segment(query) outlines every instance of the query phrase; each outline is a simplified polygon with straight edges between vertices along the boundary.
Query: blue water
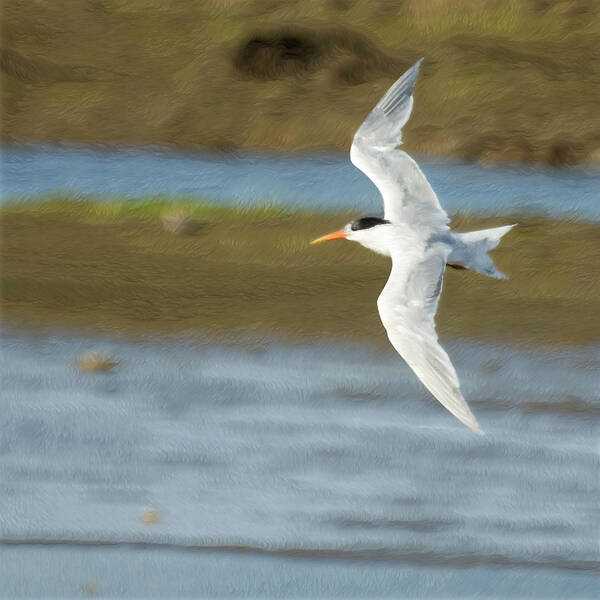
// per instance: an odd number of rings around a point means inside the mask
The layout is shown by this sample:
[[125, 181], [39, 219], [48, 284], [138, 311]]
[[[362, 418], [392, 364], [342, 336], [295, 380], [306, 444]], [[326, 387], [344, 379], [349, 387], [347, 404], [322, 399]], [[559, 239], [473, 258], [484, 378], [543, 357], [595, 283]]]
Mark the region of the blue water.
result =
[[[2, 339], [2, 394], [0, 398], [0, 596], [76, 596], [92, 584], [103, 596], [222, 597], [504, 597], [579, 598], [598, 597], [600, 490], [598, 439], [600, 431], [600, 348], [537, 351], [454, 341], [445, 344], [456, 366], [464, 392], [487, 436], [475, 436], [433, 400], [394, 351], [376, 352], [358, 347], [304, 345], [292, 347], [266, 341], [226, 346], [192, 340], [175, 343], [125, 342], [106, 339], [6, 332]], [[83, 374], [75, 368], [75, 357], [90, 348], [109, 353], [121, 362], [108, 374]], [[141, 509], [155, 507], [161, 519], [152, 525], [139, 522]]]
[[[429, 396], [397, 354], [343, 346], [288, 346], [267, 342], [224, 346], [192, 340], [175, 343], [127, 342], [105, 339], [4, 331], [0, 343], [0, 597], [259, 597], [600, 598], [600, 375], [600, 348], [528, 350], [456, 341], [445, 344], [457, 369], [465, 395], [487, 436], [474, 436]], [[253, 204], [271, 201], [295, 208], [380, 212], [378, 192], [345, 156], [314, 155], [282, 158], [255, 154], [213, 155], [134, 149], [4, 147], [2, 154], [2, 201], [24, 201], [55, 191], [104, 196], [205, 196], [227, 203]], [[504, 168], [419, 161], [448, 212], [487, 214], [531, 213], [600, 222], [600, 175], [582, 171]], [[89, 348], [107, 351], [121, 362], [105, 375], [82, 374], [74, 367], [75, 357]], [[160, 522], [145, 525], [137, 518], [146, 505], [157, 509]]]
[[[60, 191], [84, 195], [143, 196], [169, 195], [204, 196], [226, 203], [253, 204], [267, 201], [292, 207], [325, 210], [348, 208], [361, 212], [378, 214], [381, 210], [379, 194], [369, 180], [351, 164], [347, 155], [299, 155], [283, 157], [247, 153], [211, 155], [152, 149], [126, 148], [52, 147], [7, 146], [2, 149], [2, 191], [0, 202], [28, 200], [37, 195]], [[419, 163], [449, 214], [470, 213], [486, 215], [533, 214], [600, 222], [600, 173], [581, 170], [554, 170], [542, 168], [489, 168], [471, 164], [449, 163], [420, 159]]]

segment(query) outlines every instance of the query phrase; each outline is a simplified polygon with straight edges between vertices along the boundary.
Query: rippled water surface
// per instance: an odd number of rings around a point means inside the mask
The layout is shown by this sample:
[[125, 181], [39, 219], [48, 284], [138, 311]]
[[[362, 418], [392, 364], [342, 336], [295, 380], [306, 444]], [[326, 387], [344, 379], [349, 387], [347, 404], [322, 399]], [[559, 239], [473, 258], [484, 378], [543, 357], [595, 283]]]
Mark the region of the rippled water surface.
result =
[[[29, 199], [37, 195], [60, 191], [81, 194], [140, 197], [145, 195], [204, 196], [226, 203], [258, 204], [267, 201], [297, 208], [324, 210], [347, 208], [377, 214], [382, 210], [378, 191], [367, 178], [351, 164], [347, 155], [300, 155], [283, 158], [258, 154], [218, 155], [194, 154], [154, 149], [112, 149], [40, 147], [9, 147], [2, 148], [2, 192], [0, 201]], [[481, 166], [417, 159], [448, 213], [467, 212], [478, 214], [535, 214], [600, 221], [600, 174], [578, 170], [555, 170], [543, 168], [485, 168]]]
[[[103, 339], [42, 335], [34, 337], [6, 330], [2, 340], [2, 392], [0, 408], [0, 590], [8, 596], [68, 596], [96, 590], [104, 595], [290, 596], [485, 597], [595, 597], [598, 591], [599, 533], [600, 348], [535, 351], [460, 342], [446, 343], [461, 379], [463, 390], [487, 435], [476, 437], [431, 399], [394, 351], [376, 352], [358, 347], [287, 346], [264, 342], [235, 346], [217, 346], [198, 341], [175, 343], [127, 343]], [[90, 374], [77, 371], [74, 358], [89, 348], [109, 352], [121, 362], [108, 374]], [[157, 510], [158, 522], [144, 524], [138, 517], [146, 506]]]

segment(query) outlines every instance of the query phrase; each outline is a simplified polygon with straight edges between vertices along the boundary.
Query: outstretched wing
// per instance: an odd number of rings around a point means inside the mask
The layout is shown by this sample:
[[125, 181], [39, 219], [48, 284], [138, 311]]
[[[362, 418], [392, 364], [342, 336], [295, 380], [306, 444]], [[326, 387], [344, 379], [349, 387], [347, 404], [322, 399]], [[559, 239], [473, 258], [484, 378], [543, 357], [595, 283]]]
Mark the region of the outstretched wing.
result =
[[449, 250], [442, 245], [435, 245], [422, 252], [405, 250], [401, 253], [392, 253], [392, 269], [389, 279], [378, 300], [378, 307], [381, 319], [393, 346], [436, 399], [464, 424], [476, 433], [483, 433], [460, 391], [457, 375], [448, 355], [439, 343], [435, 327], [434, 319], [442, 287], [443, 274]]
[[351, 147], [350, 156], [352, 163], [370, 178], [379, 190], [384, 200], [385, 218], [392, 222], [431, 227], [438, 229], [444, 227], [449, 220], [447, 214], [441, 207], [433, 190], [415, 161], [407, 154], [396, 147], [402, 143], [402, 128], [408, 120], [413, 106], [413, 91], [422, 58], [396, 81], [371, 112], [356, 133]]

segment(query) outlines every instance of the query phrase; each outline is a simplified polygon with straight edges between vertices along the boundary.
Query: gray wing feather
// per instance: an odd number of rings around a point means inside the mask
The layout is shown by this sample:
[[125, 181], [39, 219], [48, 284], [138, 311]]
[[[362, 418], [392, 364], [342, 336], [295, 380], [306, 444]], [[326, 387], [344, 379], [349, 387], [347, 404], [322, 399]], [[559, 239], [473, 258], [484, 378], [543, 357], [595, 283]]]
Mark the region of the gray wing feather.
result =
[[380, 101], [377, 106], [379, 106], [387, 117], [391, 117], [394, 112], [406, 101], [412, 96], [421, 62], [425, 59], [421, 58], [396, 81], [386, 93]]
[[400, 222], [440, 229], [446, 226], [448, 218], [427, 180], [413, 159], [404, 152], [395, 148], [402, 143], [402, 128], [409, 119], [413, 104], [413, 92], [422, 58], [410, 68], [387, 92], [367, 117], [354, 136], [350, 154], [352, 163], [367, 175], [379, 189], [384, 201], [385, 217], [393, 222]]
[[360, 138], [379, 147], [389, 146], [393, 148], [402, 142], [401, 130], [408, 120], [412, 110], [413, 100], [412, 96], [422, 60], [421, 58], [393, 84], [367, 117], [354, 136]]

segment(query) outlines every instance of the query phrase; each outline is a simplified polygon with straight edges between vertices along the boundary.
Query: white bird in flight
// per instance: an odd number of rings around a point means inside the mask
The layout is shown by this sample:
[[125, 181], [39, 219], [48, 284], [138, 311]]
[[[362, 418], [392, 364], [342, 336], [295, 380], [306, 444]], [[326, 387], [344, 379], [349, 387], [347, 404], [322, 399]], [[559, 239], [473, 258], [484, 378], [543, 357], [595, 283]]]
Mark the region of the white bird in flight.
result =
[[448, 226], [449, 219], [430, 185], [415, 161], [399, 148], [402, 128], [408, 120], [413, 106], [413, 92], [421, 59], [394, 83], [368, 116], [355, 134], [350, 153], [351, 162], [371, 179], [381, 193], [384, 203], [384, 218], [366, 217], [353, 221], [340, 230], [316, 239], [312, 243], [342, 238], [358, 242], [367, 248], [392, 259], [391, 274], [377, 301], [380, 317], [393, 346], [436, 399], [465, 425], [478, 434], [484, 434], [460, 391], [458, 377], [448, 355], [439, 343], [434, 321], [440, 295], [445, 266], [471, 269], [495, 278], [505, 278], [487, 254], [514, 225], [464, 233], [453, 232]]

